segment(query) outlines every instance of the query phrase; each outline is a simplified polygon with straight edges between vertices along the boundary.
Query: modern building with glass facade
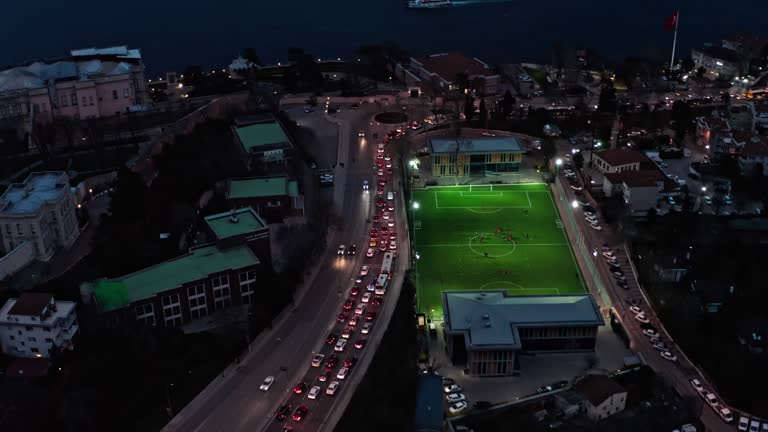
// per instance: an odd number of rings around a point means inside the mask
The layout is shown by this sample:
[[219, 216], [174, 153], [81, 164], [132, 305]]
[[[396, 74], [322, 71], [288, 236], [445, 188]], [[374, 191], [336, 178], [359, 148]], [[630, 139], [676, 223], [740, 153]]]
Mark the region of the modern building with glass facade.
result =
[[504, 290], [488, 291], [446, 291], [442, 293], [444, 316], [444, 334], [449, 356], [455, 365], [464, 365], [472, 376], [508, 376], [513, 374], [515, 355], [520, 352], [536, 353], [594, 351], [598, 327], [605, 324], [599, 309], [591, 294], [540, 296], [508, 296]]
[[429, 140], [429, 146], [432, 157], [432, 175], [436, 177], [445, 176], [477, 176], [492, 175], [518, 172], [522, 161], [523, 147], [517, 138], [512, 136], [496, 136], [492, 137], [472, 137], [434, 138]]

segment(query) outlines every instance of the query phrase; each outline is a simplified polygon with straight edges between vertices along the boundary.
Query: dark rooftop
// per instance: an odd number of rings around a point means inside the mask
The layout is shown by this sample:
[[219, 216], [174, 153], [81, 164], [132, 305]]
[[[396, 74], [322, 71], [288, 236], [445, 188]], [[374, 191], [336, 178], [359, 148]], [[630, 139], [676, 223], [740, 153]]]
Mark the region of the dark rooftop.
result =
[[42, 315], [43, 309], [50, 303], [53, 298], [52, 294], [42, 293], [23, 293], [13, 306], [9, 312], [9, 315], [38, 316]]
[[583, 395], [592, 405], [597, 406], [613, 395], [618, 393], [627, 392], [624, 388], [615, 381], [607, 376], [603, 375], [588, 375], [574, 385], [574, 389]]

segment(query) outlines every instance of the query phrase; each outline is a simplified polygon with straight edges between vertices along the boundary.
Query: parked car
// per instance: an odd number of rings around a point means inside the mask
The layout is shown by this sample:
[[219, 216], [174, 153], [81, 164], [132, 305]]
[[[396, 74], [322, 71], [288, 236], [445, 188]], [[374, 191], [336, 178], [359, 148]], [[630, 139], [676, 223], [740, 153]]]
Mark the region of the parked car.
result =
[[665, 359], [673, 362], [677, 360], [677, 358], [675, 355], [668, 351], [661, 351], [660, 356]]
[[738, 431], [745, 432], [748, 430], [749, 422], [749, 418], [742, 416], [739, 419], [738, 427]]
[[449, 385], [445, 385], [444, 388], [444, 392], [447, 393], [451, 393], [460, 392], [462, 391], [462, 387], [457, 384], [453, 384]]
[[466, 399], [465, 395], [462, 393], [450, 393], [446, 395], [446, 400], [450, 403], [465, 401]]
[[704, 389], [704, 388], [702, 384], [698, 379], [694, 378], [689, 380], [692, 386], [697, 392], [701, 393]]
[[271, 386], [274, 382], [275, 379], [274, 376], [267, 376], [264, 380], [260, 387], [261, 392], [262, 391], [268, 391]]

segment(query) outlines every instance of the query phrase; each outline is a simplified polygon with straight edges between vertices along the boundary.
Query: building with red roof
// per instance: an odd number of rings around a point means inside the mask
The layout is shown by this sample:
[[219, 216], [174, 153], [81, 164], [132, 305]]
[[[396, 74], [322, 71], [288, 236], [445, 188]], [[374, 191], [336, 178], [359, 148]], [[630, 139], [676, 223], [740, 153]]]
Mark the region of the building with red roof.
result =
[[594, 154], [594, 167], [600, 172], [605, 174], [610, 173], [618, 173], [628, 171], [636, 171], [640, 169], [640, 164], [648, 160], [646, 156], [639, 151], [622, 149], [610, 149]]
[[760, 135], [752, 135], [745, 143], [740, 153], [738, 162], [742, 175], [749, 175], [755, 173], [759, 170], [762, 172], [762, 175], [768, 175], [768, 137]]
[[444, 97], [451, 91], [458, 90], [460, 84], [456, 82], [458, 74], [466, 74], [470, 87], [476, 96], [493, 96], [499, 94], [501, 87], [501, 77], [485, 63], [475, 57], [468, 57], [461, 53], [455, 52], [449, 52], [410, 58], [409, 64], [398, 65], [398, 75], [402, 74], [407, 85], [411, 86], [411, 94], [417, 88], [421, 92], [436, 97]]

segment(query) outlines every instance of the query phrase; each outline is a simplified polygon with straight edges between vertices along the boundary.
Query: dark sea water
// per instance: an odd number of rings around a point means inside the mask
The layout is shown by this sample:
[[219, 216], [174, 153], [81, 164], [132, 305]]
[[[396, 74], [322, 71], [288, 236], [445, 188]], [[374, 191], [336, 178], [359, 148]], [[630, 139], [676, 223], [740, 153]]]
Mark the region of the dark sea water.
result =
[[10, 64], [36, 57], [64, 55], [71, 48], [124, 44], [141, 48], [151, 74], [181, 69], [187, 64], [194, 63], [215, 67], [226, 66], [242, 47], [254, 46], [263, 62], [270, 63], [285, 59], [288, 46], [299, 46], [321, 58], [354, 56], [360, 44], [394, 41], [416, 55], [457, 49], [492, 63], [504, 61], [543, 61], [549, 59], [552, 42], [559, 41], [562, 45], [591, 47], [608, 60], [619, 60], [629, 54], [670, 55], [672, 34], [663, 32], [663, 19], [679, 7], [681, 11], [678, 47], [683, 53], [704, 43], [717, 43], [719, 39], [734, 32], [767, 30], [768, 0], [745, 0], [730, 2], [707, 0], [601, 0], [497, 1], [469, 0], [467, 5], [437, 10], [406, 10], [404, 0], [118, 0], [22, 1], [5, 0], [1, 9], [0, 44], [0, 64]]

